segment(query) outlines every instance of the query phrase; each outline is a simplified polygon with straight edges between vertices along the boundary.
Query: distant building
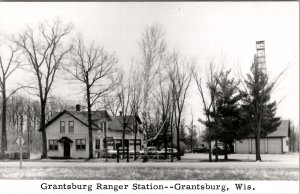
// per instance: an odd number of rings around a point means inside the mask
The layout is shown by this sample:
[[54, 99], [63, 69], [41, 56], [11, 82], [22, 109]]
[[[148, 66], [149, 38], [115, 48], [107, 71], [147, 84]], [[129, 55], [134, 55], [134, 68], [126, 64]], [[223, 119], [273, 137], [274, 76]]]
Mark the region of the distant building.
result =
[[[69, 111], [65, 110], [54, 115], [46, 124], [47, 148], [48, 157], [82, 158], [88, 158], [89, 154], [89, 137], [88, 132], [87, 111], [81, 111], [77, 105], [76, 107], [76, 111]], [[111, 116], [105, 111], [92, 111], [93, 131], [93, 147], [94, 157], [99, 157], [103, 155], [104, 143], [104, 132], [106, 128], [107, 146], [108, 149], [116, 149], [117, 144], [122, 144], [123, 120], [123, 116]], [[141, 122], [138, 116], [125, 116], [127, 124], [124, 144], [129, 146], [130, 150], [134, 148], [134, 130], [137, 126], [137, 141], [136, 145], [137, 151], [141, 150], [143, 144], [144, 136], [141, 125]]]
[[[261, 137], [260, 142], [260, 153], [263, 154], [279, 154], [286, 153], [289, 151], [290, 121], [288, 120], [282, 120], [280, 125], [277, 130], [270, 134], [265, 137]], [[255, 140], [254, 136], [251, 136], [241, 141], [235, 140], [234, 145], [235, 149], [235, 153], [242, 154], [255, 154]]]

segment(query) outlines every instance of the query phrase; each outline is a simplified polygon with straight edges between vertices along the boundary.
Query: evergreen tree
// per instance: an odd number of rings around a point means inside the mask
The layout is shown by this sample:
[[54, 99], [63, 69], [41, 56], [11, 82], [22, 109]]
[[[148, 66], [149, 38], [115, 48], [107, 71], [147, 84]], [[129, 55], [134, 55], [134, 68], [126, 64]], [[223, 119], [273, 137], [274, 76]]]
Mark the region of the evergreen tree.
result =
[[212, 117], [215, 122], [214, 122], [216, 133], [215, 138], [221, 142], [225, 143], [225, 160], [229, 159], [228, 158], [227, 147], [231, 147], [233, 143], [234, 139], [240, 139], [245, 138], [246, 134], [244, 130], [241, 130], [240, 125], [240, 101], [242, 97], [241, 93], [239, 91], [239, 82], [235, 81], [234, 78], [229, 78], [230, 70], [225, 72], [221, 72], [218, 78], [218, 82], [216, 89], [216, 109], [215, 113], [212, 113]]
[[274, 132], [280, 124], [280, 118], [276, 116], [276, 112], [277, 106], [276, 102], [270, 102], [271, 93], [273, 90], [276, 83], [277, 79], [273, 82], [269, 82], [267, 74], [260, 69], [257, 57], [255, 55], [254, 60], [251, 69], [251, 73], [247, 75], [247, 79], [245, 81], [245, 94], [243, 99], [243, 103], [241, 111], [243, 129], [250, 134], [254, 135], [255, 139], [256, 161], [261, 161], [260, 150], [260, 138], [265, 136], [270, 133]]

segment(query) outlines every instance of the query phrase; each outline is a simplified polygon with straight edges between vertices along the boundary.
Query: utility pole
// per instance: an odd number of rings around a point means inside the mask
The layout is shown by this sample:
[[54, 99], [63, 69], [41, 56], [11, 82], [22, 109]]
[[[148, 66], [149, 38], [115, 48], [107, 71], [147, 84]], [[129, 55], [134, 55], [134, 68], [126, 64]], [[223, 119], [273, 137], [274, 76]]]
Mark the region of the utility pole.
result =
[[19, 149], [19, 153], [20, 157], [19, 155], [20, 159], [20, 169], [22, 169], [22, 150], [24, 142], [24, 138], [23, 140], [22, 136], [19, 136], [16, 141], [17, 145], [18, 143]]

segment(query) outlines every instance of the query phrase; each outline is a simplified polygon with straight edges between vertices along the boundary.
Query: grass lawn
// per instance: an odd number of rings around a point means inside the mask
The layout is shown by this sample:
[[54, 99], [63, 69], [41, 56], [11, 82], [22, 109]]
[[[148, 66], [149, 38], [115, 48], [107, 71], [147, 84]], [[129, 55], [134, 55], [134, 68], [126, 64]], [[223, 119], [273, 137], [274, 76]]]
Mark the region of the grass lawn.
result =
[[26, 167], [21, 170], [15, 167], [0, 168], [0, 179], [65, 179], [100, 180], [299, 180], [299, 169], [276, 169], [272, 168], [258, 169], [236, 169], [232, 168], [228, 169], [222, 169], [210, 168], [203, 169], [181, 168], [180, 169], [172, 167], [168, 168], [148, 167], [105, 167], [94, 168], [88, 167], [76, 167], [62, 168], [46, 167], [34, 168]]

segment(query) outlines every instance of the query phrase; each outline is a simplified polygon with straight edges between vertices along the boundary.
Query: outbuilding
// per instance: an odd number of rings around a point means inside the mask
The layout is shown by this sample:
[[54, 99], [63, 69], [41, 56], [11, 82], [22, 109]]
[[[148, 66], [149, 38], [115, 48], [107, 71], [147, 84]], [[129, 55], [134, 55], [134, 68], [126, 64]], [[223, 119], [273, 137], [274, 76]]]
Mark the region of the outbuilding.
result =
[[[290, 121], [288, 120], [281, 120], [281, 123], [277, 130], [271, 133], [265, 137], [260, 138], [260, 153], [263, 154], [281, 154], [286, 153], [289, 151], [289, 147], [290, 125]], [[235, 153], [242, 154], [255, 154], [256, 150], [255, 149], [255, 140], [254, 136], [249, 136], [249, 137], [243, 140], [235, 140], [234, 145], [235, 149]]]

